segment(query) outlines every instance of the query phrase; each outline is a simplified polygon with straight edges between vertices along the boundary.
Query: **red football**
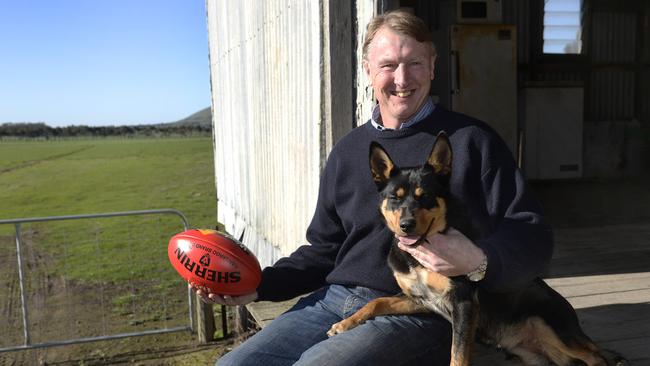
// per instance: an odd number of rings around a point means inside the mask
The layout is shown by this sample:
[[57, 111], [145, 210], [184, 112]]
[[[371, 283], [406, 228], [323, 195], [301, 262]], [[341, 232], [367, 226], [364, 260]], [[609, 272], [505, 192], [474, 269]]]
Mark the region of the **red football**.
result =
[[241, 243], [229, 235], [213, 230], [192, 229], [176, 234], [170, 239], [168, 247], [168, 257], [175, 270], [186, 280], [198, 285], [207, 287], [215, 294], [236, 296], [254, 292], [261, 281], [261, 271], [259, 263], [254, 255]]

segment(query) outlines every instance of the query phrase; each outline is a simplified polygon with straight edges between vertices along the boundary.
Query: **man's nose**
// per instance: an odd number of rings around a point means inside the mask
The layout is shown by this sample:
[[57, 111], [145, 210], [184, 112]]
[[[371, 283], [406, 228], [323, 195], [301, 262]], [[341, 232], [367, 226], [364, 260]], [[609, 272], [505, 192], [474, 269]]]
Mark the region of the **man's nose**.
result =
[[402, 63], [397, 65], [397, 67], [394, 74], [394, 83], [399, 87], [406, 87], [408, 84], [408, 69], [406, 64]]

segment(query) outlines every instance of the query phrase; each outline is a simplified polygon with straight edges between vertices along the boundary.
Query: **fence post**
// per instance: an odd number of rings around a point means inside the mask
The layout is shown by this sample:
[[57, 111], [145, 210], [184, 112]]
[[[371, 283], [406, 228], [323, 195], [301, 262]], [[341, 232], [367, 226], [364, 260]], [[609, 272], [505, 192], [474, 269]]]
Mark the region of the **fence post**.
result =
[[235, 314], [235, 327], [234, 331], [237, 335], [241, 335], [248, 331], [252, 328], [252, 324], [250, 320], [250, 316], [248, 311], [245, 305], [241, 305], [236, 307]]
[[210, 342], [214, 340], [215, 326], [213, 307], [211, 304], [207, 304], [202, 301], [198, 295], [195, 295], [196, 304], [197, 322], [197, 332], [200, 344], [204, 344]]
[[19, 281], [21, 300], [21, 304], [23, 320], [24, 344], [25, 346], [29, 346], [31, 343], [31, 339], [29, 330], [28, 311], [26, 295], [27, 288], [26, 287], [22, 261], [21, 247], [22, 243], [21, 230], [21, 226], [20, 222], [15, 224], [16, 242], [16, 246], [17, 264], [19, 277]]

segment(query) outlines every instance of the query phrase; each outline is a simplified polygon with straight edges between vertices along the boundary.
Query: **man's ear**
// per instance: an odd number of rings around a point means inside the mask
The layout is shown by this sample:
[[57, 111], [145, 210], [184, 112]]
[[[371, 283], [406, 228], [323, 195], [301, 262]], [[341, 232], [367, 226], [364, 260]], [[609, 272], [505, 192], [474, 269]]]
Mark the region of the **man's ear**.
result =
[[373, 141], [370, 146], [370, 154], [369, 158], [370, 168], [373, 180], [380, 190], [382, 189], [395, 170], [395, 166], [388, 154], [380, 144]]
[[431, 56], [430, 61], [430, 68], [431, 72], [430, 76], [430, 80], [434, 80], [435, 76], [435, 61], [437, 56], [433, 55], [435, 56]]
[[452, 151], [448, 137], [444, 132], [440, 132], [437, 137], [431, 152], [427, 160], [427, 164], [429, 164], [437, 174], [448, 176], [451, 174]]

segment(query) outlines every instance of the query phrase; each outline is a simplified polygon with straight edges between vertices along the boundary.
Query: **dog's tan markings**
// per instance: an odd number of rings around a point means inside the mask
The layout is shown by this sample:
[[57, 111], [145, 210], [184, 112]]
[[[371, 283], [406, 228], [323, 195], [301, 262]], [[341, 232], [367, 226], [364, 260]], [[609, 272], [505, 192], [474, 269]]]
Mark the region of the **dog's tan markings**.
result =
[[422, 235], [428, 234], [430, 232], [438, 233], [439, 232], [443, 232], [447, 226], [446, 217], [447, 207], [444, 199], [436, 196], [436, 199], [438, 206], [428, 210], [424, 209], [419, 209], [415, 216], [416, 218], [416, 231]]
[[450, 366], [468, 366], [470, 365], [469, 361], [469, 357], [466, 357], [465, 353], [458, 350], [456, 345], [452, 343], [451, 355], [451, 359]]
[[392, 172], [395, 167], [392, 161], [386, 152], [381, 147], [377, 146], [373, 146], [371, 151], [370, 162], [371, 171], [372, 177], [375, 183], [380, 183], [384, 182], [388, 180]]
[[412, 287], [421, 284], [425, 284], [434, 291], [439, 294], [443, 294], [451, 289], [451, 281], [446, 277], [437, 273], [429, 271], [423, 267], [412, 269], [409, 273], [393, 272], [399, 286], [405, 294], [410, 296], [412, 293]]
[[382, 215], [384, 216], [387, 225], [390, 230], [395, 233], [399, 233], [400, 231], [399, 224], [401, 216], [401, 211], [394, 211], [387, 209], [388, 200], [384, 200], [382, 203], [381, 208]]
[[412, 292], [411, 288], [415, 285], [419, 283], [418, 280], [418, 275], [416, 271], [412, 270], [408, 273], [404, 273], [396, 272], [393, 273], [396, 280], [399, 286], [406, 295], [411, 296]]
[[436, 141], [427, 161], [428, 164], [431, 165], [436, 173], [441, 174], [447, 175], [451, 173], [451, 169], [452, 153], [449, 141], [446, 136], [439, 136]]
[[401, 188], [397, 189], [395, 193], [398, 198], [402, 198], [404, 197], [406, 192], [405, 189], [400, 187]]
[[590, 342], [578, 343], [570, 347], [560, 340], [555, 331], [540, 318], [534, 317], [529, 320], [532, 324], [536, 338], [542, 349], [546, 352], [553, 362], [560, 365], [569, 363], [564, 360], [579, 359], [589, 366], [606, 366], [607, 362], [603, 358], [597, 351], [597, 347]]
[[375, 299], [371, 301], [351, 316], [333, 325], [327, 333], [330, 337], [353, 328], [376, 316], [398, 314], [412, 314], [427, 311], [424, 307], [416, 303], [408, 297], [403, 296], [399, 297], [384, 297]]
[[451, 283], [449, 278], [438, 273], [426, 270], [427, 269], [420, 269], [423, 273], [423, 277], [425, 277], [425, 282], [429, 288], [433, 289], [437, 292], [441, 294], [448, 292], [451, 288]]
[[434, 217], [434, 223], [431, 227], [429, 231], [440, 232], [444, 231], [446, 229], [447, 225], [446, 219], [447, 211], [446, 201], [440, 197], [436, 197], [436, 199], [438, 206], [431, 211]]
[[421, 187], [417, 187], [414, 192], [415, 197], [418, 198], [422, 197], [423, 193], [424, 195], [424, 191]]
[[568, 346], [560, 340], [555, 332], [544, 320], [539, 317], [532, 317], [527, 319], [518, 325], [506, 329], [501, 333], [502, 337], [499, 341], [500, 345], [522, 358], [528, 364], [534, 364], [541, 359], [540, 355], [542, 354], [549, 358], [554, 364], [561, 365], [567, 365], [571, 364], [572, 359], [577, 359], [582, 361], [589, 366], [606, 366], [607, 362], [600, 354], [597, 347], [588, 340], [571, 346]]
[[458, 328], [461, 328], [454, 318], [452, 341], [451, 358], [450, 366], [470, 366], [470, 361], [479, 320], [478, 310], [477, 308], [478, 304], [474, 303], [473, 307], [466, 324], [462, 332], [458, 331]]

